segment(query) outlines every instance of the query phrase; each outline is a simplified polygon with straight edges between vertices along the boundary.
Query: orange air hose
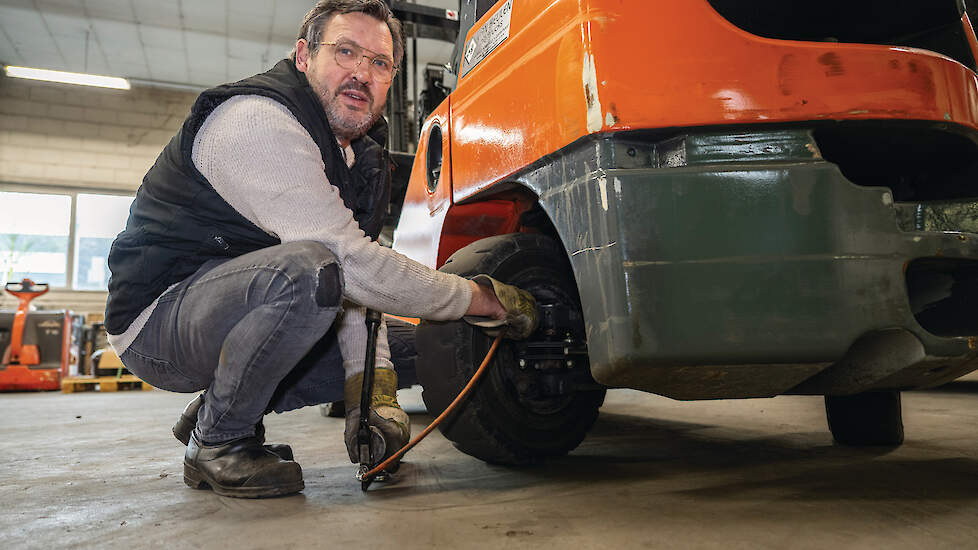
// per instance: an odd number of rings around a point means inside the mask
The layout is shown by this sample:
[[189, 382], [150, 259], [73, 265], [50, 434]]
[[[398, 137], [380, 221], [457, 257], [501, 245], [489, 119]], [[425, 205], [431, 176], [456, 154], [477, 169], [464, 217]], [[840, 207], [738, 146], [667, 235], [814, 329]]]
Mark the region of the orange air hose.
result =
[[450, 405], [415, 438], [391, 456], [363, 475], [365, 479], [371, 479], [380, 473], [392, 463], [400, 458], [408, 451], [421, 441], [451, 413], [455, 410], [468, 394], [487, 369], [490, 362], [502, 339], [502, 333], [500, 333], [493, 342], [484, 359], [470, 380]]

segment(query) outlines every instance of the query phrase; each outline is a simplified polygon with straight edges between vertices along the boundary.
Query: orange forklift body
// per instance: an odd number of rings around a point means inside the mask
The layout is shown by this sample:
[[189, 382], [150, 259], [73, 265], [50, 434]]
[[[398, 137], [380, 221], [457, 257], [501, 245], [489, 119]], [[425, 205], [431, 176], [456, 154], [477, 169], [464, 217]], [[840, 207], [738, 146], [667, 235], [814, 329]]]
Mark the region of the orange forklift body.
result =
[[[949, 57], [928, 50], [880, 45], [769, 39], [744, 31], [720, 15], [707, 0], [658, 0], [654, 2], [610, 0], [517, 0], [495, 4], [468, 33], [466, 44], [499, 10], [509, 10], [511, 32], [491, 53], [462, 75], [454, 92], [436, 109], [423, 126], [411, 179], [424, 182], [430, 132], [438, 127], [444, 157], [438, 186], [411, 185], [408, 189], [396, 238], [398, 250], [432, 267], [440, 266], [455, 250], [475, 240], [502, 232], [514, 213], [501, 216], [453, 211], [452, 204], [479, 199], [476, 195], [586, 135], [644, 129], [659, 129], [837, 120], [935, 121], [978, 130], [978, 79], [975, 72]], [[978, 56], [978, 40], [966, 13], [960, 20], [974, 56]], [[482, 223], [468, 223], [472, 216], [483, 218]], [[486, 225], [496, 218], [500, 227]]]
[[[521, 464], [564, 454], [578, 445], [596, 418], [606, 388], [632, 388], [680, 400], [754, 398], [791, 394], [824, 395], [829, 428], [838, 443], [895, 446], [904, 440], [899, 392], [943, 384], [978, 368], [978, 40], [962, 0], [465, 0], [452, 67], [458, 85], [424, 123], [393, 248], [415, 259], [461, 277], [485, 273], [530, 292], [538, 299], [541, 327], [523, 342], [506, 341], [467, 407], [443, 432], [460, 450], [489, 462]], [[463, 323], [420, 323], [417, 332], [417, 369], [428, 411], [444, 411], [490, 346], [486, 336]]]

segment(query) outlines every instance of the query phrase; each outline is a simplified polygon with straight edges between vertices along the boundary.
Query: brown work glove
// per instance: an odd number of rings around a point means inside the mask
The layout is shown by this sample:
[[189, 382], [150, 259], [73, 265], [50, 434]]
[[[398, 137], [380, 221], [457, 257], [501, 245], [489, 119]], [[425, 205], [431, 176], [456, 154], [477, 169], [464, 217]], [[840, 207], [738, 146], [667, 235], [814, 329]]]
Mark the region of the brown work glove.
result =
[[363, 371], [346, 380], [344, 388], [344, 399], [346, 406], [345, 442], [352, 463], [367, 463], [373, 467], [392, 455], [410, 441], [410, 419], [399, 405], [396, 398], [397, 384], [397, 375], [395, 371], [385, 368], [376, 368], [370, 410], [369, 424], [372, 428], [371, 441], [371, 452], [373, 460], [368, 457], [361, 457], [357, 439], [360, 416], [360, 405], [363, 383]]
[[496, 337], [501, 330], [505, 337], [515, 339], [525, 339], [535, 331], [539, 323], [539, 318], [534, 298], [527, 292], [514, 286], [505, 284], [487, 275], [482, 274], [472, 277], [472, 281], [484, 286], [491, 286], [497, 298], [506, 312], [506, 319], [500, 320], [477, 316], [468, 316], [462, 317], [465, 321], [484, 330], [489, 336]]

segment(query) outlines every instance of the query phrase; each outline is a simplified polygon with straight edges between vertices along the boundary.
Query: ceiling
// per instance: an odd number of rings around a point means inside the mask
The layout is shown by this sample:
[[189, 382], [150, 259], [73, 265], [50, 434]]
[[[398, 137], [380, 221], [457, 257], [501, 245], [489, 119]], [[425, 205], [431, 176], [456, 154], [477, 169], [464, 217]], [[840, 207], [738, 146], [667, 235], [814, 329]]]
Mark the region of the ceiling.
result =
[[[315, 0], [0, 0], [0, 63], [58, 70], [126, 77], [149, 84], [175, 84], [202, 88], [240, 79], [265, 70], [287, 55], [293, 45], [298, 25]], [[419, 38], [418, 60], [421, 67], [428, 62], [444, 64], [451, 56], [452, 44]], [[418, 4], [458, 10], [458, 0], [421, 0]]]

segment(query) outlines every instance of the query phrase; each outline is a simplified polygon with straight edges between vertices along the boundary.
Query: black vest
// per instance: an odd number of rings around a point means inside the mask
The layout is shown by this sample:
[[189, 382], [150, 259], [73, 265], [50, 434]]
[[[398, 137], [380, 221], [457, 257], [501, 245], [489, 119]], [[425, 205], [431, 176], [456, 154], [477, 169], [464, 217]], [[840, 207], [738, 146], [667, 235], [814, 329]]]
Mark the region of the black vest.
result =
[[235, 95], [262, 95], [284, 104], [309, 133], [320, 149], [329, 183], [337, 187], [346, 207], [352, 211], [361, 229], [375, 240], [380, 232], [389, 199], [391, 174], [389, 156], [386, 150], [387, 125], [382, 116], [366, 136], [351, 143], [356, 160], [353, 170], [347, 168], [343, 155], [329, 126], [322, 105], [305, 77], [287, 58], [265, 73], [205, 91], [198, 97], [180, 131], [173, 137], [145, 176], [133, 202], [125, 230], [113, 241], [108, 260], [111, 273], [105, 319], [108, 334], [121, 334], [139, 314], [171, 285], [188, 277], [209, 259], [233, 257], [278, 244], [280, 240], [263, 231], [241, 215], [223, 200], [194, 165], [191, 156], [194, 139], [205, 119], [222, 102]]

